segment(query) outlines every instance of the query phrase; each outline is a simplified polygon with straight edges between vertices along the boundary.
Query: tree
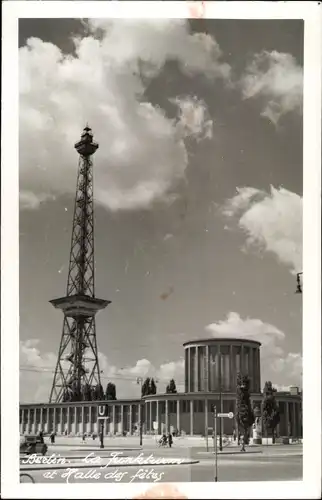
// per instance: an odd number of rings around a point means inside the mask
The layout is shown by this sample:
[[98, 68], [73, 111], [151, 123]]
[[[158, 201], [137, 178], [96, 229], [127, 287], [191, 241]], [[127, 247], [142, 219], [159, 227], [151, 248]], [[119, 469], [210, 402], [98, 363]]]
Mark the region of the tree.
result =
[[91, 387], [87, 382], [82, 388], [82, 397], [83, 401], [91, 401], [92, 394]]
[[264, 396], [262, 406], [262, 419], [264, 428], [266, 433], [266, 438], [268, 435], [268, 430], [270, 429], [272, 433], [272, 440], [275, 444], [275, 430], [280, 420], [280, 414], [278, 405], [275, 398], [276, 389], [272, 385], [271, 381], [267, 381], [264, 386], [263, 393]]
[[236, 420], [238, 431], [242, 429], [244, 437], [245, 444], [249, 444], [249, 429], [254, 422], [254, 415], [251, 403], [249, 389], [250, 385], [250, 381], [248, 375], [244, 376], [238, 372], [237, 378], [236, 399]]
[[150, 382], [149, 393], [150, 394], [156, 394], [157, 390], [155, 382], [153, 378], [152, 378]]
[[156, 394], [156, 386], [155, 382], [153, 378], [147, 377], [143, 383], [142, 386], [141, 393], [142, 397], [147, 396], [152, 394]]
[[95, 388], [95, 393], [96, 399], [97, 401], [101, 401], [104, 400], [104, 392], [103, 388], [101, 384], [97, 384]]
[[110, 382], [107, 385], [106, 389], [105, 398], [107, 400], [116, 400], [116, 385]]
[[171, 379], [169, 383], [166, 388], [166, 393], [177, 393], [175, 381], [174, 379]]
[[150, 377], [146, 378], [142, 385], [141, 391], [141, 395], [142, 397], [146, 396], [150, 394], [149, 390], [150, 386]]

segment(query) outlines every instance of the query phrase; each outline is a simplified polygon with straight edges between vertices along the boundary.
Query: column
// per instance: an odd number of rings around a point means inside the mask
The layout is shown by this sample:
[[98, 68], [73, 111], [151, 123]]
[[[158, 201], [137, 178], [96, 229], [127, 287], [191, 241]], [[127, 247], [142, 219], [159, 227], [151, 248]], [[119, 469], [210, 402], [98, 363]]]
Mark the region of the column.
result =
[[132, 424], [133, 420], [132, 415], [132, 404], [130, 404], [129, 411], [129, 434], [132, 435], [132, 430], [133, 426]]
[[159, 402], [157, 399], [156, 404], [156, 420], [158, 424], [157, 433], [158, 434], [160, 434], [160, 430], [159, 415]]
[[34, 413], [32, 425], [32, 430], [33, 434], [36, 434], [37, 420], [36, 421], [37, 415], [37, 408], [34, 408]]
[[152, 417], [152, 401], [150, 401], [149, 404], [149, 426], [150, 434], [153, 430]]
[[258, 388], [258, 392], [262, 391], [261, 390], [261, 380], [260, 363], [260, 350], [258, 349], [256, 349], [257, 353], [257, 372]]
[[74, 412], [74, 431], [73, 431], [76, 435], [77, 431], [77, 424], [78, 426], [77, 419], [77, 408], [75, 405]]
[[115, 434], [116, 432], [116, 408], [114, 404], [113, 403], [112, 412], [113, 425], [113, 429], [112, 433]]
[[30, 419], [30, 408], [28, 408], [27, 413], [27, 432], [30, 433], [30, 424], [31, 426]]
[[89, 433], [92, 433], [92, 407], [90, 404], [89, 409], [89, 427], [88, 425], [89, 429]]
[[293, 437], [296, 438], [298, 437], [297, 427], [296, 410], [296, 404], [294, 401], [292, 405], [293, 409], [293, 416], [292, 420], [293, 424]]
[[56, 409], [58, 408], [54, 407], [53, 410], [53, 429], [55, 433], [56, 431]]
[[188, 349], [188, 368], [187, 366], [188, 372], [188, 392], [191, 392], [191, 369], [190, 371], [191, 365], [191, 350], [189, 346]]
[[70, 434], [70, 406], [68, 406], [67, 409], [67, 433]]
[[287, 437], [290, 437], [290, 433], [289, 416], [289, 404], [287, 400], [285, 404], [285, 408], [286, 426], [286, 433]]
[[85, 418], [84, 417], [85, 413], [84, 408], [84, 404], [81, 408], [81, 433], [83, 434], [85, 431], [85, 421], [84, 423]]
[[62, 434], [64, 430], [63, 415], [63, 407], [61, 407], [60, 410], [60, 430], [61, 434]]
[[177, 425], [177, 431], [180, 432], [180, 400], [178, 399], [176, 403], [177, 418], [177, 422], [176, 427]]
[[22, 408], [21, 413], [21, 419], [20, 430], [20, 434], [23, 434], [24, 417], [24, 411]]
[[147, 402], [145, 402], [144, 409], [144, 420], [145, 430], [145, 434], [147, 434], [148, 422], [148, 409]]
[[222, 388], [222, 379], [223, 375], [222, 370], [222, 364], [221, 349], [221, 345], [218, 345], [217, 355], [216, 360], [218, 366], [217, 369], [217, 376], [216, 389], [214, 390], [220, 391]]
[[168, 432], [169, 429], [168, 424], [168, 400], [166, 400], [165, 403], [165, 428], [166, 426], [165, 432]]
[[41, 407], [40, 410], [40, 430], [43, 431], [43, 407]]
[[141, 405], [139, 402], [138, 411], [138, 417], [139, 423], [138, 421], [139, 427], [139, 432], [140, 434], [140, 430], [142, 427], [142, 420], [141, 422], [142, 416], [142, 410]]
[[195, 351], [195, 383], [194, 390], [195, 392], [199, 391], [200, 380], [199, 379], [199, 346], [196, 346]]
[[242, 344], [241, 348], [240, 359], [240, 371], [243, 376], [244, 374], [245, 367], [244, 352], [244, 347]]
[[235, 362], [233, 354], [233, 345], [230, 345], [230, 379], [229, 383], [230, 389], [231, 391], [235, 391], [236, 387], [236, 377], [235, 370], [236, 372], [235, 366]]
[[124, 423], [124, 406], [125, 405], [121, 404], [120, 411], [120, 422], [121, 420], [120, 425], [121, 428], [120, 431], [122, 434], [123, 437]]
[[209, 384], [210, 372], [210, 366], [209, 351], [209, 347], [207, 344], [205, 351], [205, 364], [207, 376], [206, 378], [206, 382], [205, 391], [209, 392], [210, 388]]
[[190, 400], [190, 434], [192, 437], [193, 433], [193, 400]]

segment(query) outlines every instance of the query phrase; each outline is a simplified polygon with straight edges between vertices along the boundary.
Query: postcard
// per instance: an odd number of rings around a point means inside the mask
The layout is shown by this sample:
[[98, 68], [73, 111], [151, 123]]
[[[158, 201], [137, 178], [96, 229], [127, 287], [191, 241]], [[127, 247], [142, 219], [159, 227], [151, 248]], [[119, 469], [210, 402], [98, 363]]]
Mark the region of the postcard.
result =
[[321, 10], [315, 2], [135, 2], [9, 1], [3, 3], [2, 256], [2, 491], [9, 498], [319, 498], [321, 479], [320, 198], [321, 122]]

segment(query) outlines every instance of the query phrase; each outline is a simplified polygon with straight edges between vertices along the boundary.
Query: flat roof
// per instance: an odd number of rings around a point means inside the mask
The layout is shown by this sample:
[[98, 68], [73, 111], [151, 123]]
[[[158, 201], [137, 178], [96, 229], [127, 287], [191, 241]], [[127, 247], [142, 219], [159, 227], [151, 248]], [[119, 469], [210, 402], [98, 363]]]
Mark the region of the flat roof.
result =
[[261, 346], [261, 342], [251, 339], [244, 338], [222, 337], [210, 337], [212, 338], [202, 339], [197, 339], [188, 341], [184, 343], [183, 344], [184, 347], [189, 345], [198, 344], [209, 344], [222, 342], [235, 343], [252, 343]]

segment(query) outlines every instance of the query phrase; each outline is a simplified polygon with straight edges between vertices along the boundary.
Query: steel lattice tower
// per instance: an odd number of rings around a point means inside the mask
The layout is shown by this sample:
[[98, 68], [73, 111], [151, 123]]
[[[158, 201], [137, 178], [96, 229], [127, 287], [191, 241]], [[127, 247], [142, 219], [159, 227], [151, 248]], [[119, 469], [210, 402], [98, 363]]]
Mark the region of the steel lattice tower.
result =
[[73, 401], [82, 400], [84, 388], [88, 388], [100, 386], [100, 373], [97, 348], [95, 318], [95, 314], [100, 310], [105, 308], [111, 301], [95, 298], [94, 275], [95, 262], [94, 257], [94, 219], [93, 196], [93, 171], [92, 156], [98, 148], [98, 144], [94, 142], [91, 129], [86, 126], [79, 142], [74, 145], [79, 155], [79, 161], [70, 254], [66, 296], [49, 301], [56, 308], [61, 309], [64, 314], [63, 327], [57, 362], [50, 397], [50, 402], [65, 402], [70, 394]]

